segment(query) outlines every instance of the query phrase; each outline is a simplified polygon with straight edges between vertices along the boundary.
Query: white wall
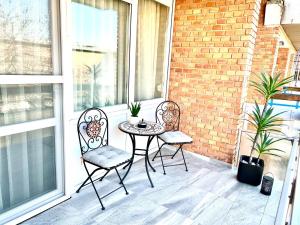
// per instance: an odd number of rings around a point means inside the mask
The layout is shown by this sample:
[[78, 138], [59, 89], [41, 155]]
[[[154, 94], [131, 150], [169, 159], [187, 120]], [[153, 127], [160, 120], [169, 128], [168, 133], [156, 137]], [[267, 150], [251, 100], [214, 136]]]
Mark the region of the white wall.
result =
[[298, 0], [285, 0], [285, 7], [281, 24], [300, 24], [300, 1]]

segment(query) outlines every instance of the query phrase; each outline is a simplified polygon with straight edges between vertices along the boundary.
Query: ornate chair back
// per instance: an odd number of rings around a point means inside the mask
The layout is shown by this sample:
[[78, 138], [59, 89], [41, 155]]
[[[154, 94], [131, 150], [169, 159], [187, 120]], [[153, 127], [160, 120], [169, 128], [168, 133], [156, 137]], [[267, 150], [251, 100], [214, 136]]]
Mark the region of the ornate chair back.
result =
[[157, 108], [156, 111], [156, 122], [164, 126], [166, 131], [175, 131], [179, 130], [180, 116], [180, 108], [175, 102], [171, 101], [165, 101], [161, 103], [160, 103]]
[[91, 151], [104, 146], [108, 145], [108, 121], [107, 116], [104, 111], [98, 108], [91, 108], [84, 111], [79, 118], [77, 125], [77, 129], [80, 145], [81, 153], [82, 155], [89, 151]]

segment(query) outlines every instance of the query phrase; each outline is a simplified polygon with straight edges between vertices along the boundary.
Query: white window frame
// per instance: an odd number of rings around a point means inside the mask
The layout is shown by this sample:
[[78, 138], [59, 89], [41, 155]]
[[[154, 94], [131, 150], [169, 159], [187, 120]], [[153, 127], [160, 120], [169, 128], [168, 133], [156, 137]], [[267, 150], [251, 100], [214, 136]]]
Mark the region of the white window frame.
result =
[[0, 75], [0, 84], [8, 85], [23, 84], [48, 84], [53, 85], [54, 104], [55, 102], [54, 111], [54, 117], [50, 118], [31, 121], [9, 125], [0, 126], [0, 137], [32, 131], [40, 129], [54, 127], [55, 133], [55, 147], [56, 169], [56, 189], [46, 194], [41, 196], [1, 214], [1, 221], [10, 221], [10, 223], [18, 223], [29, 218], [33, 211], [40, 214], [39, 208], [55, 200], [58, 201], [63, 201], [65, 198], [64, 182], [63, 153], [63, 143], [62, 108], [62, 89], [65, 83], [63, 73], [61, 69], [61, 61], [60, 30], [60, 9], [59, 0], [55, 1], [51, 0], [50, 10], [51, 14], [50, 16], [52, 22], [51, 27], [52, 59], [53, 75], [44, 75], [40, 74], [34, 75], [12, 75], [6, 74]]
[[[165, 41], [165, 49], [164, 49], [166, 57], [164, 62], [166, 70], [166, 74], [164, 74], [164, 80], [162, 84], [163, 87], [162, 96], [163, 97], [146, 100], [141, 101], [142, 105], [147, 107], [148, 106], [157, 105], [168, 97], [168, 88], [170, 68], [171, 53], [172, 39], [173, 27], [175, 0], [152, 0], [159, 3], [169, 8], [168, 25], [167, 29], [168, 31], [168, 35]], [[134, 4], [132, 6], [131, 37], [131, 41], [130, 46], [131, 46], [130, 53], [130, 63], [129, 86], [129, 90], [130, 90], [128, 98], [128, 102], [134, 102], [135, 92], [134, 94], [135, 86], [135, 77], [136, 43], [137, 34], [138, 6], [138, 0], [133, 0]]]
[[[106, 106], [100, 107], [107, 113], [124, 111], [128, 109], [129, 95], [130, 85], [132, 54], [132, 45], [136, 45], [135, 44], [132, 37], [135, 35], [132, 29], [132, 22], [134, 19], [134, 15], [136, 15], [137, 9], [137, 0], [119, 0], [121, 1], [130, 4], [129, 18], [130, 20], [129, 28], [130, 30], [129, 35], [130, 33], [129, 46], [129, 69], [128, 80], [127, 93], [128, 91], [127, 98], [127, 103], [118, 104], [116, 105]], [[71, 94], [73, 96], [68, 100], [70, 107], [72, 110], [70, 119], [73, 120], [77, 120], [84, 110], [76, 111], [75, 112], [74, 104], [73, 95], [74, 97], [73, 81], [73, 74], [72, 69], [73, 67], [72, 60], [69, 60], [67, 64], [69, 65], [68, 71], [67, 74], [71, 74], [72, 76], [68, 78], [70, 84], [73, 84], [70, 86], [69, 84], [68, 90]], [[69, 58], [72, 59], [72, 50], [73, 52], [72, 43], [72, 17], [71, 6], [72, 0], [64, 0], [67, 1], [66, 12], [67, 10], [68, 26], [69, 28], [67, 29], [68, 33], [68, 43], [71, 43], [67, 49], [65, 50], [69, 52]]]
[[[131, 102], [134, 102], [135, 93], [135, 79], [136, 47], [137, 30], [138, 10], [138, 0], [119, 0], [130, 4], [130, 23], [129, 27], [130, 31], [129, 48], [129, 66], [128, 83], [127, 90], [128, 94], [127, 99], [127, 103], [120, 104], [111, 106], [107, 106], [101, 107], [107, 112], [113, 112], [124, 111], [128, 109], [127, 105]], [[163, 97], [146, 100], [141, 101], [143, 106], [149, 106], [158, 104], [163, 100], [167, 99], [168, 95], [168, 87], [170, 68], [171, 52], [172, 40], [173, 26], [174, 14], [175, 0], [152, 0], [170, 8], [169, 9], [168, 24], [167, 31], [168, 29], [168, 33], [165, 43], [166, 42], [164, 51], [166, 56], [164, 62], [166, 70], [166, 74], [164, 74], [164, 80], [162, 84], [163, 87], [162, 96]], [[77, 119], [81, 114], [84, 110], [78, 111], [74, 110], [73, 98], [69, 98], [69, 102], [72, 102], [72, 119]], [[69, 11], [71, 10], [69, 5], [67, 12], [69, 19], [70, 28], [71, 26], [72, 15]], [[73, 43], [72, 42], [71, 34], [70, 29], [66, 29], [69, 31], [69, 42]], [[74, 91], [72, 86], [70, 90], [73, 96]], [[71, 53], [72, 58], [72, 46], [70, 46], [69, 50]], [[72, 68], [72, 62], [67, 63], [71, 66], [68, 68]], [[73, 84], [73, 75], [72, 77], [71, 83]], [[68, 73], [68, 74], [72, 73], [72, 69]], [[71, 0], [68, 1], [71, 3]]]

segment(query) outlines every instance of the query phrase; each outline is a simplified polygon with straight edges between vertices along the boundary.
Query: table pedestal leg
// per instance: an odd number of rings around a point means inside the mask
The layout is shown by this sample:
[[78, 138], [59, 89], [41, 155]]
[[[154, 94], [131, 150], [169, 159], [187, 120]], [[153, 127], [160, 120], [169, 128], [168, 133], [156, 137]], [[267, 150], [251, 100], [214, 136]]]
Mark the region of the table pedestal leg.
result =
[[156, 171], [151, 164], [149, 158], [149, 153], [148, 155], [150, 145], [152, 140], [153, 140], [154, 136], [151, 136], [148, 138], [146, 152], [145, 157], [147, 160], [147, 162], [151, 168], [153, 172], [157, 172]]
[[155, 172], [155, 170], [152, 166], [149, 161], [149, 158], [148, 153], [150, 144], [154, 137], [155, 136], [149, 136], [147, 143], [146, 151], [145, 156], [145, 166], [148, 178], [150, 182], [152, 189], [154, 186], [151, 179], [148, 169], [148, 163], [149, 165], [154, 172]]
[[[153, 171], [153, 172], [157, 172], [156, 171], [151, 164], [149, 158], [149, 154], [148, 156], [149, 149], [151, 142], [155, 136], [149, 136], [147, 141], [147, 145], [145, 151], [145, 165], [146, 171], [149, 181], [151, 185], [151, 187], [155, 187], [154, 186], [149, 173], [148, 166], [148, 164]], [[134, 157], [136, 149], [136, 144], [135, 135], [131, 134], [129, 134], [130, 138], [131, 138], [133, 150], [132, 157], [129, 163], [122, 168], [125, 169], [128, 165], [128, 169], [125, 174], [123, 178], [122, 179], [122, 183], [127, 176], [131, 168], [134, 161]]]
[[128, 171], [127, 169], [126, 173], [122, 179], [122, 183], [127, 176], [131, 168], [134, 161], [135, 150], [136, 148], [135, 140], [135, 136], [131, 134], [128, 135], [130, 136], [132, 143], [132, 147], [133, 149], [131, 161], [125, 166], [122, 168], [124, 169], [128, 166], [129, 166]]

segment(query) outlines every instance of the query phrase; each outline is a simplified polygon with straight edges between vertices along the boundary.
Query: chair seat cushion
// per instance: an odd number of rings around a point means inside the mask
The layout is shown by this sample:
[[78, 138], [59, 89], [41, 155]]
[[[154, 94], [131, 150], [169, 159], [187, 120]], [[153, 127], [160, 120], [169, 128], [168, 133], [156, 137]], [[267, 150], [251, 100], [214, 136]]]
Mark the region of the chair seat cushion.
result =
[[160, 135], [159, 134], [159, 138], [165, 142], [171, 144], [179, 144], [186, 143], [190, 143], [194, 140], [191, 137], [180, 131], [169, 131], [164, 133]]
[[97, 165], [104, 168], [110, 168], [115, 167], [126, 162], [130, 161], [131, 157], [131, 154], [123, 150], [107, 145], [109, 146], [104, 146], [97, 149], [86, 152], [83, 156], [83, 159], [87, 161]]

